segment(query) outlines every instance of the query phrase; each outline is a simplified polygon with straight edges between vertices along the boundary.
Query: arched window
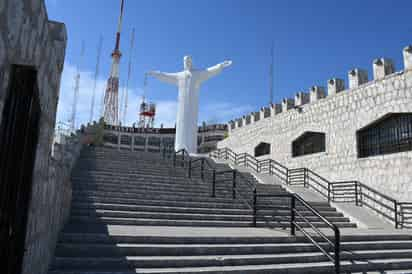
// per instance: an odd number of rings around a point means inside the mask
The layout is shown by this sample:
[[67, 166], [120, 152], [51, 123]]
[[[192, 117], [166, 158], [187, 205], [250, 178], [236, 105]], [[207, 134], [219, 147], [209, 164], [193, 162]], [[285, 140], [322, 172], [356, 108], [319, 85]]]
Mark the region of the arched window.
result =
[[270, 154], [270, 144], [262, 142], [256, 146], [254, 151], [255, 157], [257, 157]]
[[311, 154], [317, 153], [326, 151], [325, 150], [325, 135], [324, 133], [314, 132], [306, 132], [303, 134], [294, 141], [292, 143], [292, 156], [295, 157]]
[[357, 132], [357, 137], [358, 157], [364, 157], [408, 151], [412, 151], [412, 113], [396, 113], [394, 114], [390, 114], [383, 117]]

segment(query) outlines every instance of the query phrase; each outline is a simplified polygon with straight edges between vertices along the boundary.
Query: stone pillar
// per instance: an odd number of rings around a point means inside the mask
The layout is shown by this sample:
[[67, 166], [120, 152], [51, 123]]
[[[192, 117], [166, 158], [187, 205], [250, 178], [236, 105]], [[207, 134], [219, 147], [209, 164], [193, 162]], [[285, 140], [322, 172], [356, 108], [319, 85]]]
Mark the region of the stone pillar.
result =
[[345, 88], [345, 84], [343, 79], [333, 78], [329, 80], [328, 81], [328, 95], [333, 95], [338, 93], [344, 90]]
[[147, 152], [148, 152], [149, 140], [150, 136], [145, 136], [145, 140], [144, 151]]
[[320, 86], [314, 86], [311, 88], [310, 97], [310, 102], [314, 102], [318, 101], [318, 100], [326, 97], [325, 88]]
[[117, 143], [118, 147], [117, 147], [119, 151], [120, 149], [121, 141], [121, 137], [122, 135], [119, 131], [118, 136], [118, 145]]
[[242, 125], [242, 120], [241, 119], [237, 119], [235, 122], [235, 128], [240, 128]]
[[282, 102], [282, 112], [286, 112], [290, 109], [294, 107], [294, 100], [292, 100], [294, 99], [284, 98]]
[[282, 104], [271, 104], [270, 109], [271, 107], [271, 116], [273, 116], [277, 114], [282, 112]]
[[134, 151], [135, 141], [134, 134], [131, 134], [131, 151]]
[[295, 96], [295, 106], [300, 106], [308, 103], [310, 99], [310, 95], [308, 93], [302, 92], [298, 92]]
[[405, 70], [412, 70], [412, 45], [408, 45], [410, 46], [405, 47], [403, 51], [404, 67]]
[[252, 125], [255, 121], [255, 116], [254, 112], [252, 112], [248, 115], [250, 115], [250, 122]]
[[260, 118], [260, 120], [263, 120], [264, 118], [264, 110], [265, 112], [264, 107], [262, 107], [259, 112]]
[[243, 116], [242, 119], [242, 125], [245, 126], [247, 125], [246, 120], [246, 116]]
[[228, 122], [227, 125], [228, 134], [230, 134], [232, 130], [232, 126], [234, 122], [232, 120]]
[[349, 88], [351, 89], [359, 87], [359, 86], [368, 82], [368, 75], [367, 71], [360, 69], [356, 68], [348, 72], [349, 84]]
[[375, 59], [373, 63], [373, 68], [374, 80], [382, 79], [382, 78], [395, 72], [395, 70], [394, 65], [392, 60], [383, 58], [377, 58], [379, 59]]

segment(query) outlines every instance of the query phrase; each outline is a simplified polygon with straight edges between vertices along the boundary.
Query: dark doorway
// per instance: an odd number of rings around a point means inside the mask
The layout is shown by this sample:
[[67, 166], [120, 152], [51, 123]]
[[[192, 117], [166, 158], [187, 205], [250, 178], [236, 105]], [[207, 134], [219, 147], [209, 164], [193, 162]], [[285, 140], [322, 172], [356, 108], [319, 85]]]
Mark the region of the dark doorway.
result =
[[0, 241], [1, 245], [0, 252], [0, 258], [4, 261], [1, 273], [12, 274], [16, 274], [21, 273], [22, 262], [24, 254], [24, 248], [29, 204], [31, 195], [33, 170], [38, 139], [40, 112], [41, 113], [38, 95], [37, 78], [36, 70], [30, 67], [22, 66], [13, 66], [12, 69], [9, 87], [6, 97], [0, 129]]
[[255, 157], [257, 157], [270, 154], [270, 144], [262, 142], [255, 147], [254, 151]]

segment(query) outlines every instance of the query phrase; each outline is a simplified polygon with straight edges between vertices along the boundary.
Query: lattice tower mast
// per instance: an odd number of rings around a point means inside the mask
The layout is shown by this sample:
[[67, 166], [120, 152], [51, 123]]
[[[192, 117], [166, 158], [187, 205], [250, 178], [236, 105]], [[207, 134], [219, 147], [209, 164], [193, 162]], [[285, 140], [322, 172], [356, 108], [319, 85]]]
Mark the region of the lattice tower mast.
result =
[[119, 86], [119, 68], [121, 56], [120, 47], [120, 39], [122, 26], [124, 6], [124, 0], [121, 0], [121, 5], [117, 31], [116, 36], [116, 41], [115, 48], [111, 56], [112, 58], [112, 64], [110, 76], [107, 83], [107, 87], [105, 92], [104, 105], [104, 120], [106, 124], [113, 125], [118, 125], [119, 121], [119, 104], [118, 100]]

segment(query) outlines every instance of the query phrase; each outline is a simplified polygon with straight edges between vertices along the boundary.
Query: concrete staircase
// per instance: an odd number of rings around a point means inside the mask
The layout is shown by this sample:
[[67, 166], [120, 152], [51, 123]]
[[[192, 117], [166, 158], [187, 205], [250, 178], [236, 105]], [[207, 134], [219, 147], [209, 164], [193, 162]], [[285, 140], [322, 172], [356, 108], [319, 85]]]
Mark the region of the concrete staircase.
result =
[[[289, 224], [289, 205], [286, 199], [262, 199], [259, 205], [264, 208], [259, 213], [257, 228], [252, 227], [253, 214], [249, 206], [240, 199], [232, 200], [230, 183], [219, 183], [216, 188], [217, 198], [210, 197], [211, 185], [200, 180], [195, 172], [192, 179], [188, 179], [186, 169], [172, 166], [170, 161], [161, 159], [159, 154], [130, 152], [99, 148], [84, 150], [72, 175], [73, 197], [70, 220], [62, 232], [57, 246], [55, 259], [50, 269], [50, 274], [151, 273], [333, 273], [333, 265], [316, 247], [302, 236], [290, 237], [286, 229]], [[373, 233], [359, 229], [347, 218], [324, 202], [311, 203], [324, 216], [347, 232], [342, 237], [342, 273], [351, 272], [380, 271], [387, 269], [412, 269], [412, 236], [407, 234], [389, 233]], [[286, 193], [285, 189], [278, 185], [258, 185], [258, 193]], [[304, 216], [321, 229], [322, 225], [311, 212], [304, 212]], [[226, 165], [216, 166], [226, 170]], [[318, 239], [325, 248], [327, 244]]]

